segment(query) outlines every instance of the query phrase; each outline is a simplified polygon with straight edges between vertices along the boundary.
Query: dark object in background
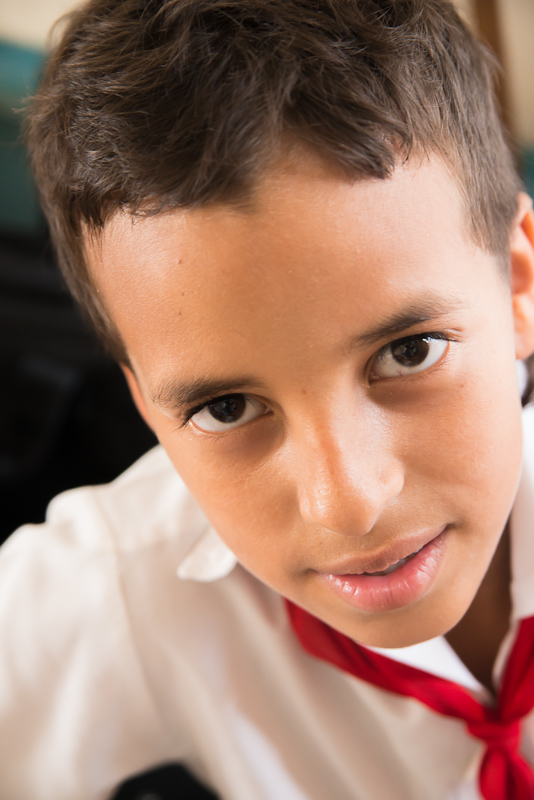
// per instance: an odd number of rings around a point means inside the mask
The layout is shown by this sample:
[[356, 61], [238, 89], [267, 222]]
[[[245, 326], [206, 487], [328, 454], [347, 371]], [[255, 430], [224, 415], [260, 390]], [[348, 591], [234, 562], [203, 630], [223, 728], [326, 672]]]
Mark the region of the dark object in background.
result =
[[112, 480], [155, 443], [155, 439], [137, 414], [118, 366], [107, 357], [79, 315], [63, 285], [50, 256], [41, 245], [4, 240], [0, 239], [0, 508], [0, 539], [4, 539], [23, 522], [42, 522], [49, 499], [62, 490], [75, 486]]

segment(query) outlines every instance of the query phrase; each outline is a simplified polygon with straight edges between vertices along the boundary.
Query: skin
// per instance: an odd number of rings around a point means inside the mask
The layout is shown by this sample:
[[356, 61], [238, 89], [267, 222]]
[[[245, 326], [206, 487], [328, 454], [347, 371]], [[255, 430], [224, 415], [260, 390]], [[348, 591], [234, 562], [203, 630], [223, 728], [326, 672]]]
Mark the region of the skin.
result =
[[[506, 626], [509, 609], [507, 540], [502, 538], [516, 490], [521, 465], [521, 420], [514, 360], [534, 351], [534, 270], [532, 213], [523, 196], [511, 235], [511, 280], [504, 278], [496, 258], [474, 245], [468, 234], [460, 192], [437, 157], [400, 166], [389, 180], [348, 181], [316, 158], [303, 153], [280, 161], [257, 186], [252, 203], [244, 209], [221, 205], [138, 218], [117, 212], [98, 240], [86, 243], [91, 272], [127, 348], [132, 369], [125, 369], [136, 404], [220, 535], [251, 574], [352, 638], [372, 646], [402, 647], [448, 633], [461, 656], [485, 680]], [[445, 541], [432, 585], [414, 603], [373, 613], [354, 609], [332, 591], [320, 575], [345, 564], [375, 564], [400, 543], [444, 530]], [[176, 386], [209, 379], [221, 382], [215, 394], [244, 393], [250, 421], [212, 433], [200, 429], [214, 421], [206, 407], [187, 422], [187, 408], [178, 408]], [[392, 361], [390, 342], [430, 332], [450, 338], [431, 340], [435, 362], [417, 372], [383, 374]], [[370, 337], [383, 322], [423, 304], [428, 318]], [[487, 635], [476, 665], [472, 643], [483, 627]], [[210, 395], [199, 398], [194, 405], [214, 399]]]

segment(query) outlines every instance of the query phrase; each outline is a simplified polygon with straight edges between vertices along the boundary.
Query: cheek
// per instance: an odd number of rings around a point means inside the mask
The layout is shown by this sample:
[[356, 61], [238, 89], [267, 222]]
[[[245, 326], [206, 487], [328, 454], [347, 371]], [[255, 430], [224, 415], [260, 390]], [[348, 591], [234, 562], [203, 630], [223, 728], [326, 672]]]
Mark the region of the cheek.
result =
[[513, 363], [506, 364], [498, 380], [489, 372], [471, 370], [442, 400], [422, 424], [426, 427], [425, 444], [425, 456], [419, 465], [420, 479], [439, 487], [441, 496], [453, 502], [475, 509], [492, 526], [499, 526], [508, 514], [514, 497], [521, 465], [522, 444], [521, 405]]
[[241, 562], [262, 577], [285, 559], [285, 550], [289, 549], [295, 522], [286, 482], [280, 476], [280, 470], [272, 457], [260, 462], [248, 463], [252, 460], [244, 454], [217, 452], [217, 444], [209, 444], [209, 453], [203, 450], [201, 442], [200, 447], [196, 444], [166, 449], [174, 465], [215, 529]]

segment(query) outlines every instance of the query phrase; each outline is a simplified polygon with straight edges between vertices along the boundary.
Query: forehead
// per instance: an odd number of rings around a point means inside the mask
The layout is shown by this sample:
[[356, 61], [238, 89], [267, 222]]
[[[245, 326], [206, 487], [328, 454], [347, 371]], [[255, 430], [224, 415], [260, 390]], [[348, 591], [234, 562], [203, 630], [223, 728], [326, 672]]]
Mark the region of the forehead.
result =
[[257, 188], [251, 204], [244, 209], [224, 205], [139, 217], [119, 212], [109, 222], [99, 240], [88, 243], [88, 259], [92, 276], [136, 366], [155, 375], [188, 365], [188, 357], [212, 359], [231, 348], [235, 352], [247, 352], [247, 340], [257, 348], [267, 338], [271, 347], [287, 348], [297, 335], [302, 348], [312, 320], [322, 322], [324, 340], [337, 335], [336, 319], [353, 315], [361, 326], [371, 325], [382, 305], [390, 307], [419, 288], [431, 292], [435, 284], [442, 288], [450, 271], [450, 292], [455, 291], [451, 265], [481, 256], [468, 236], [460, 192], [441, 161], [437, 159], [400, 166], [389, 180], [348, 181], [318, 159], [306, 157], [286, 161], [266, 175]]

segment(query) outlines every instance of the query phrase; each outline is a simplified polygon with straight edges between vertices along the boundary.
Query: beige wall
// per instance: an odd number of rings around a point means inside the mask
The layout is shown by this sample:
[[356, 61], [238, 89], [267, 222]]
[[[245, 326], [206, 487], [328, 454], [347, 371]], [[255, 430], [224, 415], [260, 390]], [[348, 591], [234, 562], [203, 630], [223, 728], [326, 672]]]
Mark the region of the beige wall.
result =
[[[505, 51], [509, 80], [512, 110], [516, 131], [520, 140], [534, 146], [534, 0], [500, 0], [500, 7]], [[76, 3], [71, 0], [0, 0], [0, 37], [6, 37], [27, 44], [42, 47], [52, 22]], [[472, 19], [471, 0], [456, 0], [457, 4], [468, 19]]]
[[43, 46], [48, 32], [51, 26], [56, 19], [76, 4], [73, 0], [0, 0], [0, 37], [9, 39], [27, 45], [39, 47]]
[[474, 17], [472, 0], [454, 0], [455, 4], [459, 10], [469, 23], [473, 24], [474, 20]]
[[[498, 5], [509, 97], [509, 103], [515, 134], [520, 141], [534, 148], [534, 0], [499, 0]], [[473, 0], [455, 0], [457, 6], [468, 22], [474, 24]]]
[[509, 78], [509, 89], [516, 134], [520, 140], [534, 147], [534, 0], [501, 0], [500, 6], [507, 71]]

